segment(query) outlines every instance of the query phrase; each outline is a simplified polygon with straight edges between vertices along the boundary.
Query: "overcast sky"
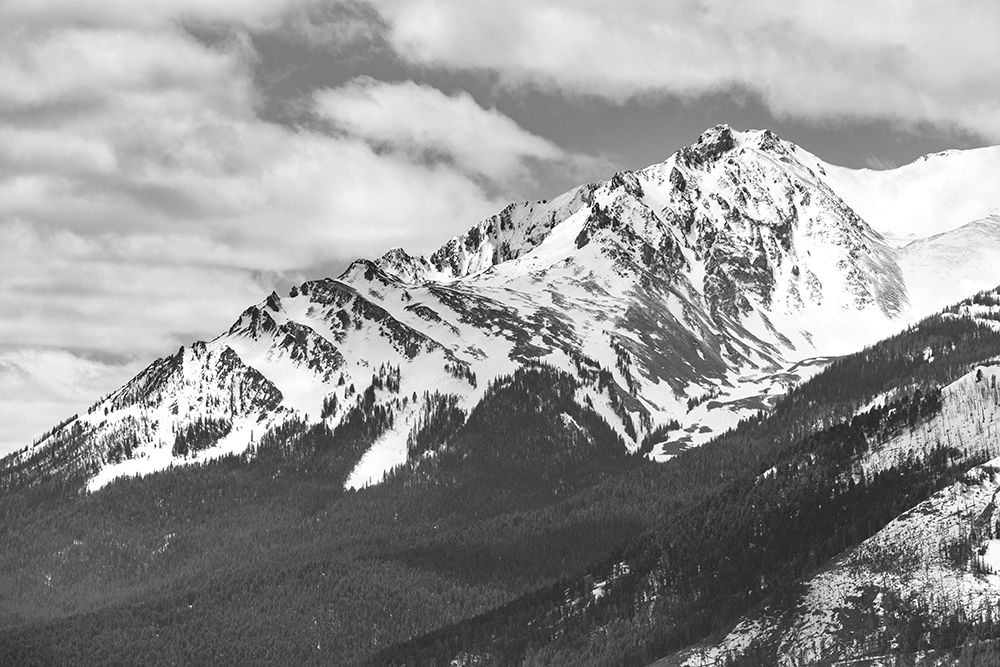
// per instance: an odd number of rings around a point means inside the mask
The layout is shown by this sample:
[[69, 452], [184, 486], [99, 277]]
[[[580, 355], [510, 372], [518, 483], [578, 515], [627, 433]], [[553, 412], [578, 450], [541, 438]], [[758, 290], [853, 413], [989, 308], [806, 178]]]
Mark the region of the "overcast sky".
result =
[[887, 168], [935, 151], [1000, 143], [1000, 4], [993, 0], [963, 2], [886, 0], [664, 2], [660, 0], [436, 0], [349, 2], [270, 0], [3, 0], [0, 4], [0, 453], [23, 446], [60, 419], [85, 408], [154, 359], [225, 329], [244, 307], [295, 281], [335, 274], [349, 261], [399, 245], [425, 253], [511, 200], [552, 196], [576, 184], [661, 160], [721, 121], [740, 129], [768, 127], [834, 164]]

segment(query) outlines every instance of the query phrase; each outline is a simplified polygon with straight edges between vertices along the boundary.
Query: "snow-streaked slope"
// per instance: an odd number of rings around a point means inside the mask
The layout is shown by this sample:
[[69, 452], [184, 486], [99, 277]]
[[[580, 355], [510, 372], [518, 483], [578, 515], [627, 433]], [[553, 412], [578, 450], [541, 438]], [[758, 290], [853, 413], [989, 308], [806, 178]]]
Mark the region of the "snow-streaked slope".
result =
[[909, 243], [899, 251], [899, 263], [910, 294], [911, 306], [915, 312], [932, 312], [954, 302], [957, 298], [995, 287], [997, 281], [994, 268], [1000, 266], [1000, 216], [990, 216], [964, 225], [954, 230]]
[[[662, 163], [574, 189], [552, 200], [513, 204], [452, 239], [426, 259], [395, 248], [376, 261], [357, 260], [339, 278], [307, 282], [246, 310], [227, 332], [183, 355], [183, 372], [153, 392], [149, 375], [161, 376], [162, 359], [118, 392], [139, 397], [126, 407], [108, 397], [6, 463], [0, 471], [30, 477], [30, 470], [73, 470], [92, 478], [92, 489], [116, 477], [252, 448], [262, 433], [290, 419], [339, 425], [365, 394], [397, 418], [392, 429], [378, 438], [349, 481], [352, 486], [376, 482], [389, 467], [405, 462], [411, 397], [428, 390], [456, 396], [462, 409], [471, 410], [491, 380], [528, 362], [548, 362], [581, 378], [587, 395], [635, 449], [654, 427], [676, 419], [682, 425], [650, 452], [659, 460], [704, 441], [770, 405], [786, 388], [821, 368], [824, 358], [854, 351], [967, 294], [966, 285], [1000, 284], [1000, 266], [990, 260], [997, 239], [986, 221], [901, 249], [893, 248], [838, 191], [836, 170], [768, 131], [737, 132], [719, 125]], [[221, 441], [182, 458], [169, 454], [178, 435], [205, 419], [222, 420], [231, 430]], [[240, 373], [266, 389], [267, 399], [247, 404]], [[389, 389], [375, 376], [398, 372], [399, 386]], [[981, 255], [969, 260], [962, 248], [975, 244]], [[861, 175], [848, 190], [857, 198]], [[231, 370], [219, 372], [221, 354]]]
[[[726, 654], [739, 654], [757, 641], [775, 641], [778, 647], [778, 665], [836, 664], [880, 656], [874, 645], [884, 622], [894, 626], [909, 608], [946, 614], [961, 608], [970, 620], [983, 620], [1000, 594], [1000, 540], [990, 537], [984, 525], [998, 521], [997, 500], [1000, 495], [1000, 457], [971, 470], [962, 480], [939, 492], [901, 516], [808, 582], [806, 592], [793, 611], [784, 613], [772, 608], [740, 622], [721, 642], [689, 650], [682, 664], [692, 667], [724, 664]], [[949, 545], [969, 539], [977, 530], [981, 536], [972, 538], [973, 559], [958, 563], [947, 556]], [[898, 647], [875, 664], [894, 664]]]
[[1000, 147], [987, 147], [970, 150], [952, 150], [921, 157], [912, 163], [888, 170], [852, 169], [822, 163], [824, 178], [843, 200], [875, 229], [896, 243], [900, 244], [953, 230], [972, 221], [1000, 213]]
[[[782, 665], [810, 664], [863, 657], [873, 653], [872, 641], [878, 629], [892, 625], [902, 609], [920, 610], [938, 617], [962, 608], [969, 618], [980, 618], [1000, 595], [1000, 540], [996, 534], [1000, 480], [1000, 371], [999, 365], [981, 366], [942, 389], [942, 410], [928, 421], [900, 433], [869, 450], [857, 460], [853, 474], [871, 477], [910, 460], [924, 460], [942, 447], [962, 457], [991, 458], [955, 482], [894, 519], [879, 532], [845, 554], [806, 583], [804, 596], [788, 608], [771, 604], [737, 624], [721, 641], [689, 650], [683, 663], [690, 666], [716, 664], [728, 653], [738, 653], [753, 643], [775, 645]], [[959, 558], [954, 545], [967, 542], [970, 556]]]

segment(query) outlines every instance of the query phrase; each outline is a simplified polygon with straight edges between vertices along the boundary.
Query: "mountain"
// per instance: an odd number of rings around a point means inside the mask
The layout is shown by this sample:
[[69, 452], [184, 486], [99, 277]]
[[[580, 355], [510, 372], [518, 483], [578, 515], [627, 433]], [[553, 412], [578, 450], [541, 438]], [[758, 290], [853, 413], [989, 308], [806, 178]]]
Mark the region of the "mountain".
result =
[[[582, 382], [578, 399], [592, 405], [629, 445], [662, 461], [768, 407], [791, 385], [817, 372], [831, 357], [859, 349], [968, 293], [1000, 281], [995, 262], [998, 218], [986, 217], [953, 229], [958, 216], [981, 214], [997, 196], [982, 184], [1000, 161], [994, 149], [936, 155], [887, 173], [835, 168], [767, 131], [738, 132], [718, 125], [662, 163], [574, 189], [552, 200], [512, 204], [424, 258], [394, 248], [376, 261], [357, 260], [339, 278], [306, 282], [247, 309], [226, 332], [155, 362], [130, 382], [3, 462], [0, 477], [28, 481], [46, 473], [79, 476], [94, 490], [119, 477], [246, 451], [287, 423], [322, 423], [334, 430], [360, 419], [366, 423], [349, 487], [378, 482], [387, 471], [444, 444], [446, 430], [416, 453], [408, 450], [424, 413], [443, 400], [468, 413], [480, 400], [489, 381], [526, 364], [545, 362], [570, 372]], [[880, 232], [900, 231], [892, 206], [913, 217], [913, 229], [934, 235], [898, 248]], [[971, 184], [974, 198], [945, 217], [937, 214], [953, 205], [949, 197], [928, 207], [929, 193], [949, 191], [957, 179]]]
[[[716, 127], [661, 164], [575, 189], [554, 200], [509, 206], [423, 259], [399, 250], [352, 264], [340, 278], [310, 281], [247, 309], [218, 338], [179, 349], [0, 465], [0, 664], [555, 664], [559, 665], [738, 664], [901, 658], [991, 664], [997, 649], [995, 491], [999, 290], [960, 295], [940, 313], [918, 316], [956, 291], [996, 282], [996, 218], [973, 206], [965, 223], [928, 217], [925, 239], [889, 240], [838, 193], [834, 167], [771, 134]], [[949, 153], [927, 179], [952, 168], [972, 180], [963, 153]], [[855, 195], [869, 172], [855, 173]]]

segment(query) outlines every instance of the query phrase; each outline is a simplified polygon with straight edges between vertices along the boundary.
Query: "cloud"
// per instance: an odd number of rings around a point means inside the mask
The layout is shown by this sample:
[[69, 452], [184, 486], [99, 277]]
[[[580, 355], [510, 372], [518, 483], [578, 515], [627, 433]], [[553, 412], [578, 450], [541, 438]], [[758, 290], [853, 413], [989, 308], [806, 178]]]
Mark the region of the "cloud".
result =
[[39, 346], [132, 357], [169, 352], [188, 341], [193, 332], [206, 334], [218, 332], [236, 317], [237, 304], [256, 302], [271, 288], [267, 275], [213, 265], [185, 265], [167, 255], [156, 257], [154, 246], [163, 243], [163, 238], [149, 239], [149, 247], [137, 250], [134, 245], [142, 239], [87, 237], [64, 229], [43, 233], [22, 223], [0, 224], [0, 235], [6, 240], [0, 252], [0, 303], [3, 309], [0, 315], [0, 348]]
[[864, 0], [787, 2], [772, 0], [751, 3], [740, 0], [668, 2], [637, 0], [626, 4], [583, 0], [513, 0], [502, 4], [481, 0], [374, 0], [390, 28], [389, 40], [400, 55], [423, 67], [497, 71], [511, 87], [525, 82], [554, 87], [574, 94], [595, 95], [622, 102], [641, 96], [667, 93], [694, 96], [725, 90], [743, 90], [759, 95], [775, 114], [807, 119], [865, 118], [894, 119], [905, 125], [925, 122], [966, 129], [1000, 140], [1000, 97], [996, 96], [1000, 72], [1000, 54], [995, 36], [1000, 33], [1000, 5], [990, 0], [967, 2], [958, 7], [944, 0], [873, 3]]
[[39, 348], [25, 348], [14, 350], [0, 349], [0, 453], [16, 450], [24, 446], [55, 424], [52, 415], [60, 415], [55, 419], [62, 419], [86, 409], [97, 397], [139, 370], [139, 365], [109, 363], [83, 357], [64, 351]]
[[123, 2], [116, 0], [90, 0], [82, 3], [75, 0], [6, 0], [0, 7], [0, 22], [7, 25], [46, 29], [76, 23], [107, 26], [160, 27], [185, 20], [236, 23], [251, 27], [260, 27], [274, 23], [291, 7], [302, 4], [299, 0], [256, 0], [250, 3], [243, 0], [159, 0], [153, 3]]
[[[98, 103], [59, 114], [56, 120], [39, 127], [30, 122], [5, 125], [0, 135], [0, 222], [20, 221], [43, 231], [64, 229], [100, 243], [102, 252], [145, 251], [150, 261], [165, 256], [180, 264], [209, 264], [278, 271], [300, 268], [335, 255], [379, 251], [387, 239], [426, 243], [427, 231], [453, 232], [501, 205], [465, 174], [446, 165], [419, 165], [404, 155], [375, 152], [364, 140], [289, 128], [260, 120], [255, 114], [253, 94], [239, 58], [234, 53], [212, 54], [189, 66], [160, 44], [132, 38], [112, 41], [120, 51], [116, 59], [148, 63], [149, 76], [109, 76], [104, 67], [76, 68], [73, 75], [38, 84], [46, 91], [6, 102], [27, 107], [61, 105], [78, 98], [82, 91], [99, 98]], [[90, 39], [107, 48], [107, 35], [97, 30], [71, 36], [74, 45]], [[0, 80], [11, 80], [6, 71], [0, 65]]]
[[7, 34], [0, 64], [0, 110], [12, 110], [70, 103], [108, 104], [114, 94], [160, 94], [172, 91], [179, 92], [195, 88], [205, 91], [211, 86], [225, 83], [222, 77], [234, 68], [233, 54], [206, 49], [177, 29], [159, 31], [69, 26], [61, 30], [25, 34], [16, 32]]
[[895, 162], [888, 159], [881, 158], [872, 154], [868, 154], [864, 158], [865, 165], [871, 169], [880, 170], [892, 169], [900, 166]]
[[335, 51], [340, 57], [352, 57], [362, 53], [383, 49], [385, 28], [376, 9], [360, 0], [330, 0], [299, 3], [292, 6], [284, 13], [277, 32], [301, 45]]
[[435, 88], [410, 81], [395, 83], [377, 81], [369, 77], [358, 77], [337, 88], [316, 92], [316, 112], [345, 132], [371, 142], [404, 150], [417, 157], [430, 153], [447, 156], [466, 173], [478, 174], [495, 181], [508, 181], [526, 175], [525, 159], [556, 161], [569, 157], [551, 141], [525, 131], [512, 120], [495, 109], [484, 109], [467, 93], [461, 90], [449, 96]]

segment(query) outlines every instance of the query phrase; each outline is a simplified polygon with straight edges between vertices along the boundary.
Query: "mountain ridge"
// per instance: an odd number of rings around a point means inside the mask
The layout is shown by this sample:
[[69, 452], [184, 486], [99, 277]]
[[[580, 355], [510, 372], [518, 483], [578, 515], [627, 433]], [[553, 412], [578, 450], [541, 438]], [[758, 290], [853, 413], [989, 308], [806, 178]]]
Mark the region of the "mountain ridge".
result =
[[[570, 370], [591, 383], [582, 393], [635, 450], [658, 425], [679, 420], [679, 430], [650, 447], [660, 460], [703, 441], [768, 405], [786, 388], [822, 366], [802, 362], [855, 350], [910, 322], [956, 290], [929, 283], [933, 298], [912, 293], [900, 264], [908, 249], [893, 248], [835, 192], [826, 179], [833, 168], [767, 130], [740, 132], [718, 125], [663, 162], [570, 190], [554, 199], [510, 205], [447, 242], [425, 259], [394, 248], [375, 260], [356, 260], [336, 279], [308, 281], [247, 309], [226, 333], [178, 352], [176, 378], [166, 395], [144, 391], [148, 369], [117, 391], [143, 397], [125, 407], [109, 397], [37, 444], [6, 459], [0, 475], [69, 445], [87, 450], [72, 459], [88, 470], [93, 490], [113, 478], [247, 449], [293, 415], [335, 427], [375, 384], [375, 369], [389, 365], [402, 375], [398, 392], [374, 389], [375, 403], [392, 412], [395, 426], [376, 436], [385, 457], [358, 471], [351, 484], [375, 483], [388, 469], [407, 462], [405, 425], [416, 418], [415, 402], [401, 400], [430, 389], [455, 397], [466, 412], [477, 403], [487, 380], [539, 359]], [[227, 423], [225, 435], [188, 457], [167, 456], [178, 433], [207, 418]], [[247, 375], [256, 373], [249, 382], [271, 397], [248, 411], [234, 374]], [[969, 271], [975, 284], [1000, 278], [982, 269]], [[595, 379], [604, 370], [612, 380], [598, 389]], [[226, 373], [215, 367], [225, 357]]]

